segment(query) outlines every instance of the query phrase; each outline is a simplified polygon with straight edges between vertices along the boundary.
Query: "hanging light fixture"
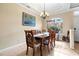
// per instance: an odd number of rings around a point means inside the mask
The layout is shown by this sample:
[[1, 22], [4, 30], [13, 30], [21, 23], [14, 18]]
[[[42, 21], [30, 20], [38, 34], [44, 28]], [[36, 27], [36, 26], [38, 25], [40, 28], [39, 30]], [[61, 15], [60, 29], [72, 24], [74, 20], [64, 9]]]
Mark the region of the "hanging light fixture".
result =
[[45, 2], [44, 4], [44, 8], [43, 12], [41, 12], [40, 16], [42, 17], [40, 18], [46, 19], [47, 15], [48, 17], [49, 15], [45, 10]]

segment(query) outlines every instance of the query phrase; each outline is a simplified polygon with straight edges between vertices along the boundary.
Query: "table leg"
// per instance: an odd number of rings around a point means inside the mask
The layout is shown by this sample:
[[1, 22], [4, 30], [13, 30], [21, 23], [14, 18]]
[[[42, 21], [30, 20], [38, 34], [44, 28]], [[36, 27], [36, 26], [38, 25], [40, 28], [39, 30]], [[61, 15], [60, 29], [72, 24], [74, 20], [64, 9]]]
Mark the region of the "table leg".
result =
[[41, 45], [40, 47], [41, 57], [43, 54], [42, 50], [43, 46], [43, 39], [41, 37]]

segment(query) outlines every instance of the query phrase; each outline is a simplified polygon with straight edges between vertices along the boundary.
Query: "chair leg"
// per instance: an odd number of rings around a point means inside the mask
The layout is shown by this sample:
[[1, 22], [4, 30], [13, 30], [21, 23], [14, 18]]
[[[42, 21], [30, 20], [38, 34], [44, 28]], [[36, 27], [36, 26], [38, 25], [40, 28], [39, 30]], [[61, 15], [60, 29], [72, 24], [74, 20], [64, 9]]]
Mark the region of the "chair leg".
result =
[[54, 48], [55, 46], [55, 38], [54, 40]]
[[51, 40], [51, 49], [52, 51], [53, 44], [53, 42], [52, 44], [53, 40]]
[[48, 52], [50, 52], [50, 47], [51, 46], [47, 45], [48, 49]]
[[42, 56], [42, 46], [40, 46], [40, 56]]
[[27, 47], [26, 56], [28, 53], [28, 45]]
[[35, 56], [35, 48], [33, 48], [33, 56]]
[[51, 51], [53, 46], [52, 42], [51, 41], [51, 46], [50, 44], [51, 47]]

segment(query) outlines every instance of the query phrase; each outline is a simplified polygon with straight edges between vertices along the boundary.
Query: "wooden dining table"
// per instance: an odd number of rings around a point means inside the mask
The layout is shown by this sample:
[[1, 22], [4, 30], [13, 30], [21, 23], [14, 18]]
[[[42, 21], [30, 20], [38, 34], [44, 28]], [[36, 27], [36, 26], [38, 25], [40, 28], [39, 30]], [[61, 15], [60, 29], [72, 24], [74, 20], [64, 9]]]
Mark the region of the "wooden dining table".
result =
[[41, 56], [43, 55], [42, 50], [43, 52], [43, 42], [45, 39], [45, 38], [49, 37], [49, 33], [48, 32], [45, 32], [43, 33], [36, 34], [35, 33], [34, 38], [39, 38], [40, 40], [41, 46], [40, 50]]

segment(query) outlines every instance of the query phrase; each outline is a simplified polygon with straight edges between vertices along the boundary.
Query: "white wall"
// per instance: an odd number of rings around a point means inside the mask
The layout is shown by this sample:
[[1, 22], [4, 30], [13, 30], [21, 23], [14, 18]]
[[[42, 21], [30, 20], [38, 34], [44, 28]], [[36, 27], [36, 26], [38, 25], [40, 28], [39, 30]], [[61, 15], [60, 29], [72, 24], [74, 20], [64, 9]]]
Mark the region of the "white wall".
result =
[[[16, 4], [6, 4], [8, 3], [4, 4], [2, 4], [4, 3], [0, 4], [0, 49], [2, 49], [15, 45], [26, 41], [25, 40], [24, 36], [25, 38], [24, 33], [25, 35], [24, 30], [33, 29], [37, 29], [41, 30], [42, 26], [40, 18], [37, 16], [32, 12], [24, 8], [23, 8], [20, 6]], [[22, 23], [22, 12], [25, 12], [30, 14], [34, 16], [36, 16], [36, 26], [35, 27], [23, 26]]]

